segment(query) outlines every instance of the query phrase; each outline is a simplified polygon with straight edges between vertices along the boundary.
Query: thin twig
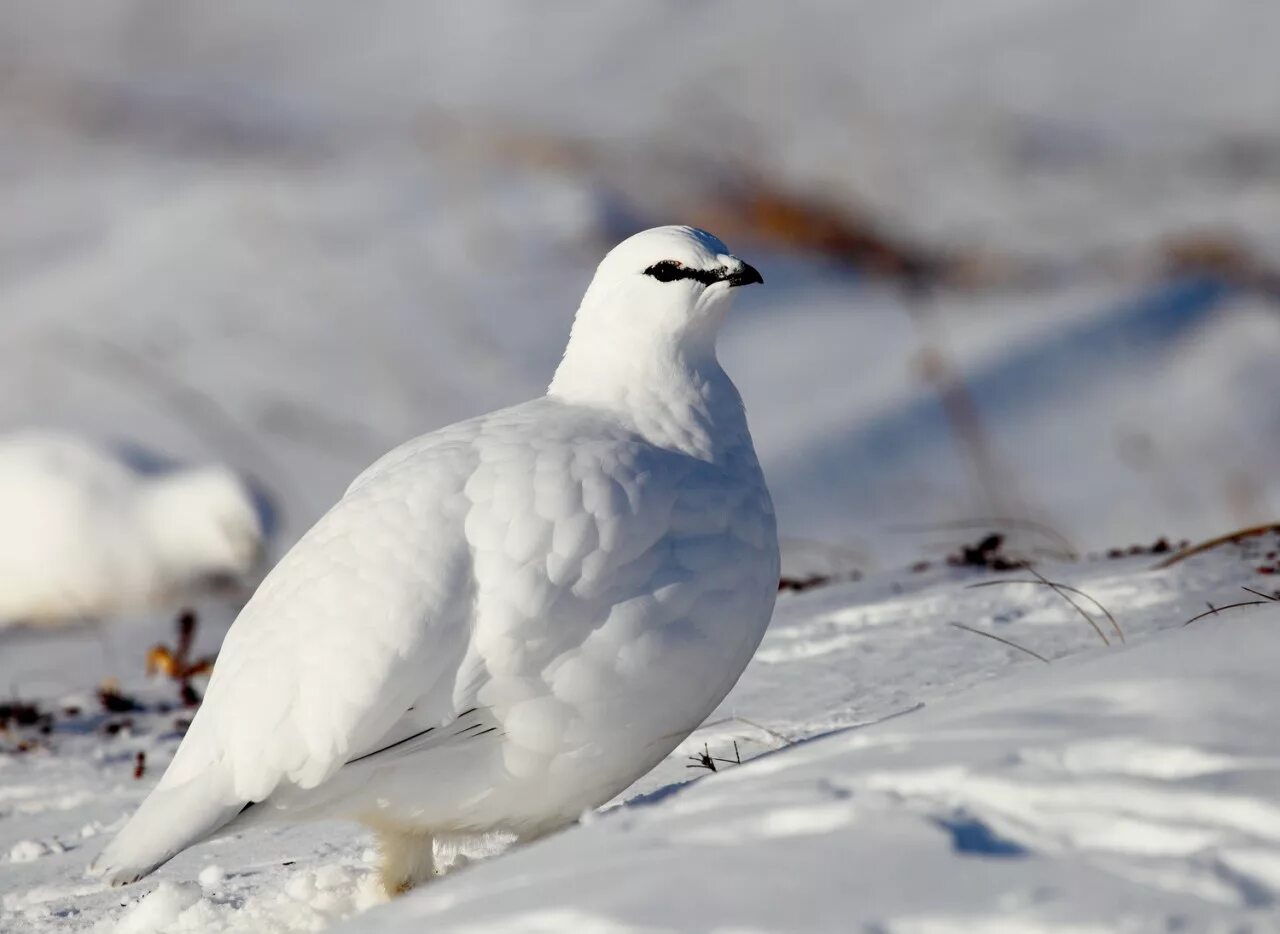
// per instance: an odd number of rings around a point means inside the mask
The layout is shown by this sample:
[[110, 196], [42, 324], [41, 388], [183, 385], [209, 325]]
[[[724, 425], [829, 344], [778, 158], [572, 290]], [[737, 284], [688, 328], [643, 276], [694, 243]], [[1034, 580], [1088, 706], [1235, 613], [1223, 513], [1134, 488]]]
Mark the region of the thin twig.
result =
[[703, 754], [687, 757], [693, 762], [686, 768], [704, 768], [714, 772], [719, 771], [714, 763], [718, 762], [726, 764], [741, 765], [742, 763], [736, 739], [733, 743], [735, 758], [731, 760], [726, 758], [712, 756], [709, 752], [709, 747], [705, 742]]
[[1002, 637], [961, 623], [952, 621], [950, 625], [956, 628], [988, 638], [1020, 651], [1046, 664], [1050, 664], [1048, 659], [1036, 652]]
[[713, 757], [710, 756], [708, 746], [704, 742], [704, 751], [702, 754], [687, 757], [693, 762], [685, 767], [687, 768], [704, 768], [713, 772], [717, 771]]
[[1212, 615], [1217, 615], [1219, 611], [1229, 609], [1250, 606], [1262, 605], [1275, 601], [1269, 600], [1256, 600], [1229, 604], [1218, 607], [1209, 604], [1209, 610], [1199, 614], [1186, 621], [1182, 624], [1183, 628], [1200, 619]]
[[1101, 604], [1097, 599], [1077, 588], [1060, 582], [1052, 582], [1041, 579], [1001, 579], [997, 580], [978, 582], [966, 585], [966, 589], [1012, 584], [1027, 584], [1048, 586], [1055, 590], [1074, 593], [1090, 601], [1105, 615], [1122, 642], [1126, 641], [1117, 621], [1106, 607]]
[[1242, 589], [1250, 593], [1260, 597], [1269, 602], [1280, 602], [1280, 598], [1274, 595], [1270, 595], [1246, 586], [1242, 586]]

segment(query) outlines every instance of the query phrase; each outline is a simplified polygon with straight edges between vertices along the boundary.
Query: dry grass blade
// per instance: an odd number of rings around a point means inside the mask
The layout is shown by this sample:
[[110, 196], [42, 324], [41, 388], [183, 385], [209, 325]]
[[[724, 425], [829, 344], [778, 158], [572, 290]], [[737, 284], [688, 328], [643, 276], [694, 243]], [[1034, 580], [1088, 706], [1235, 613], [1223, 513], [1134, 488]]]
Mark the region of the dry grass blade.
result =
[[1210, 603], [1207, 611], [1199, 614], [1186, 621], [1182, 624], [1183, 627], [1187, 626], [1196, 621], [1211, 615], [1217, 615], [1220, 611], [1235, 608], [1262, 605], [1275, 601], [1270, 599], [1234, 603], [1216, 607]]
[[1262, 598], [1264, 601], [1271, 602], [1280, 602], [1280, 596], [1270, 595], [1243, 585], [1242, 589], [1249, 593]]
[[1280, 533], [1280, 523], [1270, 523], [1262, 525], [1245, 528], [1210, 539], [1180, 550], [1157, 564], [1155, 569], [1162, 569], [1167, 568], [1185, 559], [1225, 544], [1236, 543], [1244, 539], [1272, 532]]
[[[1070, 595], [1043, 576], [1040, 572], [1028, 564], [1026, 570], [1052, 589], [1062, 597], [1067, 603], [1073, 607], [1082, 618], [1086, 620], [1105, 645], [1110, 646], [1110, 642], [1094, 618], [1077, 603]], [[1121, 632], [1119, 636], [1123, 643], [1124, 638]]]
[[1070, 585], [1059, 582], [1054, 582], [1041, 579], [1002, 579], [1000, 580], [979, 582], [967, 585], [968, 589], [1010, 584], [1026, 584], [1046, 586], [1057, 591], [1064, 591], [1078, 595], [1088, 600], [1103, 613], [1122, 642], [1126, 641], [1122, 631], [1117, 621], [1107, 608], [1096, 599], [1087, 593]]
[[950, 625], [956, 628], [993, 640], [1022, 652], [1046, 664], [1050, 663], [1048, 659], [1036, 652], [1002, 637], [961, 623], [952, 621]]

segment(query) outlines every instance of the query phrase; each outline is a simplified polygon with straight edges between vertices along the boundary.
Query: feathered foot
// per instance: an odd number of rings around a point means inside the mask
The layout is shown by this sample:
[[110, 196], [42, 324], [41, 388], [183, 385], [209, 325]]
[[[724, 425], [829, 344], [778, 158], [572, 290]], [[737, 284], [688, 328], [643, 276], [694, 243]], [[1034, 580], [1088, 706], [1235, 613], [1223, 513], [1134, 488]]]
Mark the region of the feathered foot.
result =
[[390, 898], [402, 894], [418, 885], [429, 881], [435, 876], [434, 838], [431, 833], [405, 828], [379, 827], [376, 831], [381, 852], [380, 878], [386, 892]]

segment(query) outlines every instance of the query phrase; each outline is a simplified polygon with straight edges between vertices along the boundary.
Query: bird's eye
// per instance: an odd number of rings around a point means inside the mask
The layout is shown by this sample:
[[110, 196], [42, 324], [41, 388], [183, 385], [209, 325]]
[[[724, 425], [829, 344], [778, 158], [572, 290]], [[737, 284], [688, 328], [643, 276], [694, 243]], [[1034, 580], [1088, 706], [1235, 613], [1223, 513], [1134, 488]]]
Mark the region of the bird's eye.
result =
[[673, 260], [666, 260], [652, 265], [644, 271], [645, 275], [651, 276], [661, 282], [670, 282], [682, 277], [681, 273], [683, 268], [681, 263]]

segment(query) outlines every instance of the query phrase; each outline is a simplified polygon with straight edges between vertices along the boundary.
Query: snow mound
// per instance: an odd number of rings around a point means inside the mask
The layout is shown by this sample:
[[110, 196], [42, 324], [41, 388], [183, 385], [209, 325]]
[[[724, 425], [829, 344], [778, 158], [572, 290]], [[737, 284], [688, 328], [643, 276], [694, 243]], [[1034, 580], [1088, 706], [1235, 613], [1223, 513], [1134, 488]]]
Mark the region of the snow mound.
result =
[[104, 934], [198, 934], [271, 934], [275, 932], [314, 931], [325, 929], [335, 921], [367, 909], [385, 899], [375, 873], [334, 865], [294, 873], [281, 888], [242, 899], [217, 896], [216, 892], [223, 875], [214, 865], [200, 873], [200, 884], [163, 881], [155, 890], [128, 908], [118, 919], [105, 919], [98, 929]]

